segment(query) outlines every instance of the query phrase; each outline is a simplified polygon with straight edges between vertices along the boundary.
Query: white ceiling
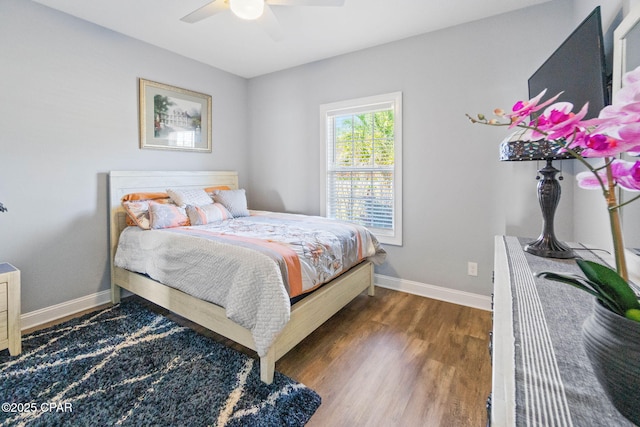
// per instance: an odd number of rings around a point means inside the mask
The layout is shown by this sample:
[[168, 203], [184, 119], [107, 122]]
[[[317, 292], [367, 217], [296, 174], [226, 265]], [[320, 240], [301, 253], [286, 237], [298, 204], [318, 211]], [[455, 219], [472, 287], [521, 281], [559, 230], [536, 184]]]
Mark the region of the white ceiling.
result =
[[271, 6], [284, 32], [284, 38], [277, 42], [272, 40], [257, 22], [240, 20], [228, 10], [193, 24], [182, 22], [180, 18], [209, 2], [209, 0], [32, 0], [42, 4], [129, 36], [172, 51], [237, 75], [249, 78], [330, 57], [495, 15], [549, 1], [545, 0], [346, 0], [343, 7], [303, 7]]

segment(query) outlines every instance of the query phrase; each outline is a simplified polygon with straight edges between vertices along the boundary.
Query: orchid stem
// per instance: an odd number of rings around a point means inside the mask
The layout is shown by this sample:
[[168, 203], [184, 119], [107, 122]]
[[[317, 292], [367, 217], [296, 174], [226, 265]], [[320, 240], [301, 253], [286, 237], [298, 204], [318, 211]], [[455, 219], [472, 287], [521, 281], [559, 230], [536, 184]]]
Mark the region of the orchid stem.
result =
[[615, 183], [611, 166], [611, 162], [607, 160], [606, 171], [608, 183], [608, 188], [606, 196], [607, 204], [609, 210], [609, 214], [613, 243], [614, 253], [616, 265], [616, 269], [618, 273], [625, 281], [629, 280], [628, 272], [627, 270], [625, 253], [623, 241], [619, 209], [615, 207], [618, 205], [615, 192]]

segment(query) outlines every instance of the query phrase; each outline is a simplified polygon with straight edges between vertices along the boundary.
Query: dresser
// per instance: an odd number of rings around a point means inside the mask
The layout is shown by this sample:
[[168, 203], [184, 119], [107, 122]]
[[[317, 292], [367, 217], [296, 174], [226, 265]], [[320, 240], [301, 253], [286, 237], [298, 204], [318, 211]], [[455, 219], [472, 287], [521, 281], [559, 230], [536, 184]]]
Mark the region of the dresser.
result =
[[[582, 344], [581, 328], [592, 309], [595, 299], [588, 294], [565, 284], [535, 277], [535, 272], [548, 271], [580, 274], [579, 269], [574, 260], [561, 260], [534, 256], [523, 250], [525, 244], [532, 240], [509, 236], [496, 236], [495, 241], [492, 351], [492, 393], [490, 401], [490, 422], [492, 427], [533, 426], [634, 426], [611, 405], [596, 379]], [[596, 255], [579, 244], [569, 244], [583, 258], [603, 263]]]
[[0, 263], [0, 351], [8, 348], [11, 355], [17, 355], [21, 353], [20, 303], [20, 271], [9, 263]]

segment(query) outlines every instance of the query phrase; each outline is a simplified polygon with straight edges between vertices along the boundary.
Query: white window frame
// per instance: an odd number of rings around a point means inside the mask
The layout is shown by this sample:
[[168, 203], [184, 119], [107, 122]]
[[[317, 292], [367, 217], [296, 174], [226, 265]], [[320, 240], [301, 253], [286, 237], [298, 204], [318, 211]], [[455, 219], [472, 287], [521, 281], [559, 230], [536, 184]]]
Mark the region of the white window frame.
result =
[[356, 111], [373, 109], [377, 105], [392, 104], [394, 111], [394, 148], [393, 193], [394, 201], [393, 226], [392, 230], [384, 230], [380, 229], [372, 230], [381, 243], [392, 245], [402, 246], [402, 122], [402, 91], [325, 104], [320, 105], [321, 177], [320, 181], [321, 185], [321, 216], [327, 216], [327, 198], [329, 158], [329, 150], [327, 130], [329, 118], [338, 115]]

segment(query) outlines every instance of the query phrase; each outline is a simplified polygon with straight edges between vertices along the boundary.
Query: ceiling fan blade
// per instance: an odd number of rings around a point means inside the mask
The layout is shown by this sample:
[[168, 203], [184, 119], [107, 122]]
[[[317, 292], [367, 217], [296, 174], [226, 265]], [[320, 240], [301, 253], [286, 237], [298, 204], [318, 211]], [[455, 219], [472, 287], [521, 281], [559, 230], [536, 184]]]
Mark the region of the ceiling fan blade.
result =
[[207, 4], [185, 16], [180, 19], [181, 21], [189, 23], [194, 23], [214, 15], [222, 11], [227, 9], [228, 7], [224, 0], [214, 0]]
[[282, 40], [284, 37], [284, 32], [277, 18], [270, 7], [266, 4], [263, 14], [257, 21], [268, 35], [276, 42]]
[[287, 6], [343, 6], [346, 0], [266, 0], [266, 3], [270, 5]]

